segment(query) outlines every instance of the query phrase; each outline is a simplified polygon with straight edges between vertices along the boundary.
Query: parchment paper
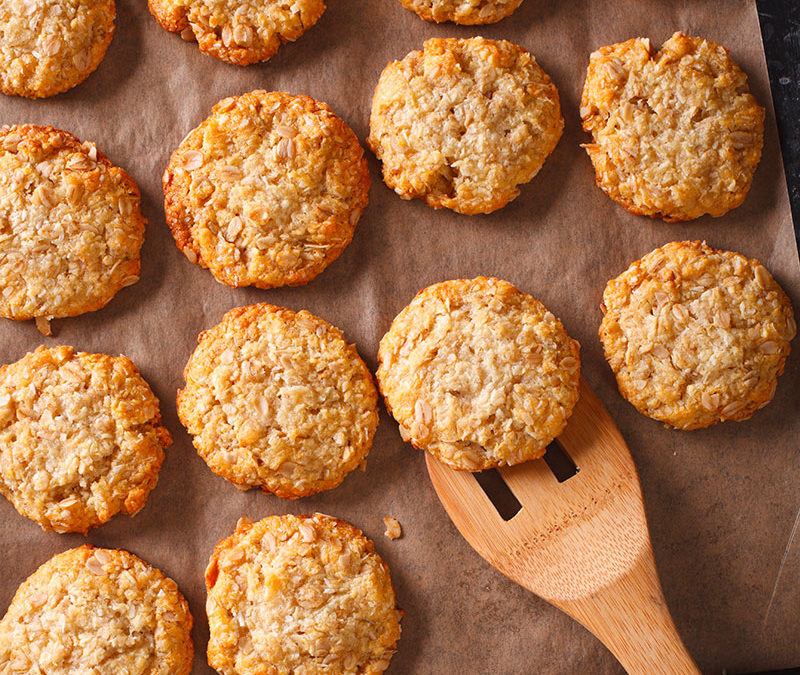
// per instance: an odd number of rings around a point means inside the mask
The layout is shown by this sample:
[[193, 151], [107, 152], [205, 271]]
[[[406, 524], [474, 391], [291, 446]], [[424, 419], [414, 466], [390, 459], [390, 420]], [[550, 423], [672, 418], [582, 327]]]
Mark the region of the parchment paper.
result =
[[[690, 432], [673, 431], [639, 414], [619, 396], [596, 335], [603, 285], [635, 259], [673, 239], [695, 238], [763, 260], [800, 309], [800, 277], [755, 5], [745, 0], [572, 0], [526, 0], [514, 16], [490, 28], [427, 24], [392, 0], [333, 0], [317, 26], [266, 64], [241, 68], [221, 63], [158, 27], [142, 0], [118, 0], [117, 32], [102, 66], [82, 86], [48, 101], [0, 98], [1, 122], [53, 124], [91, 141], [134, 176], [141, 189], [148, 225], [141, 282], [122, 291], [103, 311], [54, 323], [55, 338], [42, 338], [32, 324], [0, 320], [0, 362], [12, 362], [42, 343], [131, 356], [160, 397], [164, 419], [175, 438], [147, 507], [133, 519], [121, 515], [88, 535], [91, 543], [130, 549], [174, 578], [188, 599], [195, 618], [196, 673], [211, 673], [205, 661], [207, 634], [203, 572], [215, 541], [232, 532], [238, 517], [321, 511], [345, 518], [366, 531], [390, 566], [404, 614], [402, 640], [388, 672], [395, 674], [619, 673], [622, 669], [600, 643], [573, 621], [493, 570], [459, 537], [430, 487], [421, 453], [402, 443], [395, 424], [384, 411], [365, 474], [357, 471], [335, 490], [292, 503], [256, 491], [242, 493], [210, 471], [194, 451], [175, 414], [175, 392], [183, 384], [182, 370], [200, 331], [213, 325], [232, 307], [263, 301], [311, 311], [341, 327], [374, 369], [378, 342], [393, 317], [421, 287], [441, 280], [482, 274], [503, 277], [543, 301], [582, 345], [583, 374], [607, 406], [626, 439], [639, 468], [658, 567], [670, 609], [690, 651], [705, 673], [735, 672], [800, 665], [799, 591], [800, 541], [786, 551], [800, 501], [798, 470], [800, 353], [792, 353], [773, 402], [751, 420]], [[261, 88], [308, 94], [329, 104], [365, 140], [372, 90], [383, 67], [434, 36], [508, 38], [530, 49], [559, 87], [566, 124], [564, 136], [541, 172], [509, 206], [489, 216], [466, 217], [400, 199], [383, 185], [377, 161], [369, 154], [373, 183], [368, 206], [352, 243], [339, 260], [307, 287], [266, 291], [226, 288], [176, 250], [164, 221], [160, 177], [172, 150], [221, 97]], [[724, 43], [748, 74], [753, 93], [768, 110], [765, 152], [746, 203], [724, 217], [675, 226], [627, 214], [596, 188], [579, 123], [578, 104], [589, 53], [601, 45], [645, 35], [658, 45], [678, 29]], [[85, 542], [81, 535], [46, 534], [0, 499], [0, 607], [5, 608], [18, 584], [50, 555]], [[397, 516], [406, 534], [394, 543], [383, 537], [382, 516]]]

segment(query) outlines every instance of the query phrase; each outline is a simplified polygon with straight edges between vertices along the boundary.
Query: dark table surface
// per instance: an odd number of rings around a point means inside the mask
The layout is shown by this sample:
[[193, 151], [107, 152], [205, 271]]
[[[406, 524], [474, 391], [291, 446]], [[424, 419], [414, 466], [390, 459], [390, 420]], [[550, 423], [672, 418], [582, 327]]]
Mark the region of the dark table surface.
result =
[[766, 54], [772, 92], [779, 130], [795, 230], [795, 236], [800, 247], [800, 123], [800, 45], [800, 0], [757, 0], [763, 40]]
[[[800, 2], [796, 0], [757, 0], [758, 10], [779, 131], [795, 230], [795, 237], [800, 249], [800, 124], [798, 124], [800, 107]], [[791, 670], [777, 671], [772, 675], [797, 675], [800, 671], [799, 667]]]

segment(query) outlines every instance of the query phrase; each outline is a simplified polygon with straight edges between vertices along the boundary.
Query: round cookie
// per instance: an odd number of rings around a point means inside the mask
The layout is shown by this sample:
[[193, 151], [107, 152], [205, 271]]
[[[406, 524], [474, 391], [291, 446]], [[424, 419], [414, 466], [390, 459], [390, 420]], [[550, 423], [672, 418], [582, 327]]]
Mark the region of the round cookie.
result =
[[750, 187], [763, 145], [764, 111], [749, 92], [746, 77], [724, 47], [709, 41], [676, 33], [655, 54], [648, 39], [638, 38], [599, 49], [591, 55], [580, 110], [584, 129], [592, 135], [594, 142], [584, 145], [595, 168], [597, 184], [606, 194], [632, 213], [674, 222], [694, 219], [706, 214], [720, 216], [742, 203]]
[[46, 673], [50, 675], [146, 673], [150, 675], [189, 675], [193, 657], [193, 646], [190, 635], [193, 621], [186, 602], [174, 581], [127, 551], [101, 548], [86, 545], [55, 555], [21, 584], [0, 624], [0, 673]]
[[425, 42], [423, 50], [411, 52], [403, 60], [390, 63], [382, 72], [373, 97], [368, 143], [382, 164], [384, 182], [404, 199], [421, 198], [434, 208], [445, 207], [464, 214], [489, 213], [502, 207], [519, 194], [518, 185], [530, 181], [538, 172], [560, 138], [563, 128], [558, 92], [548, 76], [525, 49], [512, 43], [475, 37], [470, 39], [431, 39]]
[[72, 347], [41, 348], [0, 369], [0, 492], [11, 501], [19, 513], [36, 521], [47, 531], [86, 533], [89, 528], [104, 523], [119, 512], [135, 514], [143, 507], [149, 493], [156, 484], [165, 449], [172, 442], [169, 433], [161, 424], [158, 401], [131, 361], [126, 356], [112, 357], [102, 354], [75, 353]]
[[450, 280], [424, 288], [396, 318], [379, 345], [377, 380], [388, 410], [399, 423], [402, 437], [457, 470], [474, 471], [518, 463], [543, 456], [547, 445], [562, 432], [578, 398], [579, 374], [579, 344], [568, 336], [562, 325], [541, 303], [502, 280], [481, 277], [471, 280]]
[[696, 429], [729, 419], [745, 420], [771, 400], [797, 329], [790, 301], [768, 271], [757, 261], [733, 252], [715, 250], [700, 242], [674, 242], [651, 252], [607, 284], [603, 297], [604, 317], [599, 331], [607, 359], [615, 374], [621, 394], [643, 414], [680, 429]]
[[6, 0], [0, 4], [0, 34], [4, 38], [0, 42], [0, 89], [5, 94], [36, 98], [49, 97], [68, 90], [85, 80], [101, 63], [114, 32], [115, 6], [114, 0]]
[[256, 91], [223, 100], [214, 107], [212, 115], [190, 133], [173, 154], [163, 177], [167, 220], [177, 244], [190, 261], [209, 269], [217, 280], [232, 287], [252, 285], [262, 288], [306, 284], [338, 257], [351, 240], [359, 218], [367, 203], [370, 179], [364, 153], [353, 131], [324, 104], [307, 97], [275, 92]]
[[89, 142], [82, 143], [71, 134], [49, 127], [23, 125], [0, 128], [0, 290], [0, 316], [17, 320], [38, 318], [37, 325], [46, 333], [46, 320], [55, 317], [68, 317], [103, 308], [121, 288], [137, 282], [140, 269], [139, 252], [144, 238], [145, 220], [140, 211], [140, 195], [135, 183], [125, 171], [115, 166]]
[[202, 333], [185, 370], [186, 387], [178, 393], [178, 415], [193, 438], [195, 447], [212, 470], [244, 490], [255, 486], [290, 500], [339, 486], [345, 475], [365, 461], [378, 422], [377, 393], [369, 370], [338, 328], [305, 311], [297, 312], [263, 303], [230, 310], [218, 325]]
[[242, 517], [233, 535], [217, 544], [206, 572], [207, 610], [210, 632], [208, 647], [208, 663], [222, 675], [355, 674], [378, 675], [387, 668], [399, 638], [401, 616], [387, 566], [376, 553], [372, 542], [351, 524], [319, 513], [309, 516], [270, 516], [254, 524]]
[[424, 20], [438, 22], [450, 21], [463, 25], [474, 25], [495, 23], [512, 14], [523, 0], [399, 0], [404, 7], [414, 12]]
[[184, 40], [197, 42], [201, 51], [231, 64], [245, 65], [270, 59], [282, 44], [295, 41], [308, 29], [313, 26], [325, 11], [325, 0], [295, 0], [291, 3], [274, 0], [261, 0], [257, 2], [248, 2], [244, 0], [148, 0], [150, 11], [163, 28], [171, 32], [180, 33]]

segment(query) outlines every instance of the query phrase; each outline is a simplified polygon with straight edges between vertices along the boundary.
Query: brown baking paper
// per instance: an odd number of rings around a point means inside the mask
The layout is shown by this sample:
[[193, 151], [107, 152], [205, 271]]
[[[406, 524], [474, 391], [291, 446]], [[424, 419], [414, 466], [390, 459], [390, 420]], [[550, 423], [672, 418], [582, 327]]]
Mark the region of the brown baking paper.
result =
[[[231, 533], [239, 517], [320, 511], [346, 519], [366, 531], [390, 566], [404, 614], [402, 640], [388, 672], [392, 674], [620, 673], [622, 668], [597, 640], [569, 618], [499, 574], [474, 553], [451, 524], [429, 484], [422, 453], [402, 443], [395, 423], [383, 412], [366, 472], [354, 471], [338, 489], [292, 503], [254, 490], [244, 494], [211, 472], [196, 454], [175, 413], [175, 394], [199, 332], [215, 324], [232, 307], [262, 301], [310, 311], [340, 326], [374, 369], [378, 342], [393, 317], [424, 285], [451, 278], [495, 274], [543, 301], [582, 345], [583, 374], [616, 419], [639, 468], [656, 559], [668, 603], [685, 643], [705, 673], [735, 672], [800, 665], [799, 590], [800, 540], [787, 552], [783, 574], [777, 579], [800, 503], [798, 468], [800, 353], [792, 353], [772, 403], [749, 420], [691, 432], [672, 431], [638, 413], [620, 398], [597, 337], [603, 285], [638, 257], [669, 241], [692, 237], [763, 260], [800, 308], [800, 275], [755, 6], [743, 0], [627, 0], [526, 0], [512, 17], [488, 28], [427, 24], [393, 0], [333, 0], [317, 26], [266, 64], [242, 68], [221, 63], [159, 27], [141, 0], [119, 0], [116, 34], [101, 68], [76, 89], [48, 101], [0, 98], [0, 122], [50, 124], [91, 140], [138, 181], [149, 223], [142, 253], [142, 279], [96, 313], [53, 322], [55, 337], [43, 338], [32, 324], [0, 320], [0, 362], [12, 362], [42, 343], [131, 356], [160, 397], [164, 419], [175, 439], [146, 507], [135, 517], [119, 516], [87, 536], [96, 545], [128, 548], [177, 580], [195, 616], [196, 673], [211, 673], [205, 661], [207, 634], [203, 572], [216, 540]], [[467, 217], [402, 200], [382, 184], [378, 163], [370, 153], [371, 198], [351, 245], [329, 269], [306, 287], [266, 291], [226, 288], [178, 253], [164, 220], [160, 177], [172, 150], [220, 98], [258, 88], [306, 94], [328, 103], [365, 140], [372, 90], [383, 67], [434, 36], [476, 36], [511, 39], [530, 50], [559, 87], [566, 124], [564, 136], [539, 175], [505, 208], [489, 216]], [[724, 43], [747, 73], [755, 96], [768, 110], [765, 152], [744, 205], [723, 217], [674, 226], [628, 214], [595, 188], [593, 170], [582, 148], [578, 104], [589, 53], [602, 45], [644, 35], [658, 45], [678, 29]], [[0, 499], [0, 607], [5, 608], [18, 584], [51, 555], [87, 541], [80, 535], [46, 534]], [[382, 517], [398, 517], [405, 535], [395, 542], [384, 538]]]

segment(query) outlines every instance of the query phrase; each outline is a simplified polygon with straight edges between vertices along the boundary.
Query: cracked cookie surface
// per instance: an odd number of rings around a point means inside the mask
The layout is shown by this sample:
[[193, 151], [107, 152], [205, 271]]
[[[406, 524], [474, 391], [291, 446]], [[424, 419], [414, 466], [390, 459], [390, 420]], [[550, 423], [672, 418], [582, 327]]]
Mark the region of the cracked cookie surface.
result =
[[555, 86], [530, 53], [514, 43], [476, 38], [467, 39], [431, 39], [425, 42], [423, 50], [411, 52], [403, 60], [390, 63], [382, 73], [373, 96], [368, 143], [381, 162], [385, 183], [404, 199], [420, 198], [434, 208], [445, 207], [464, 214], [489, 213], [502, 207], [519, 194], [518, 186], [531, 180], [539, 171], [561, 136], [563, 125], [558, 94]]
[[222, 675], [295, 675], [379, 675], [387, 668], [400, 636], [400, 616], [388, 568], [375, 551], [373, 543], [351, 524], [319, 513], [309, 516], [271, 516], [254, 523], [245, 518], [239, 521], [235, 533], [217, 544], [206, 572], [207, 608], [210, 631], [208, 657], [210, 665]]
[[151, 12], [161, 26], [171, 32], [180, 33], [182, 38], [188, 41], [196, 41], [201, 51], [231, 64], [245, 65], [270, 59], [282, 44], [295, 41], [308, 29], [313, 26], [325, 11], [324, 0], [294, 0], [290, 3], [279, 0], [260, 0], [256, 2], [237, 0], [149, 0], [148, 4]]
[[16, 362], [0, 368], [0, 490], [21, 514], [38, 522], [44, 530], [87, 533], [88, 529], [106, 522], [119, 511], [135, 515], [144, 505], [149, 493], [156, 485], [165, 450], [172, 442], [169, 433], [161, 424], [158, 401], [129, 358], [83, 353], [63, 346], [54, 348], [41, 347]]
[[741, 204], [749, 190], [763, 147], [764, 110], [749, 92], [745, 75], [724, 47], [709, 41], [676, 33], [656, 53], [645, 37], [601, 48], [591, 55], [580, 110], [584, 128], [594, 139], [584, 146], [595, 168], [597, 184], [608, 196], [632, 213], [674, 222], [694, 219], [707, 214], [718, 217]]
[[298, 312], [264, 303], [230, 310], [218, 325], [202, 333], [185, 370], [186, 385], [178, 394], [178, 416], [193, 438], [194, 446], [212, 470], [241, 488], [259, 487], [286, 499], [305, 496], [340, 485], [345, 476], [362, 463], [370, 449], [377, 422], [377, 393], [369, 370], [338, 328], [307, 312]]
[[412, 11], [425, 20], [437, 22], [451, 21], [463, 25], [474, 25], [495, 23], [512, 14], [523, 0], [399, 0], [403, 6]]
[[702, 428], [724, 420], [746, 420], [773, 398], [777, 382], [790, 350], [790, 342], [797, 332], [790, 300], [763, 265], [734, 252], [716, 250], [700, 242], [674, 242], [651, 252], [607, 284], [603, 298], [604, 317], [599, 331], [608, 362], [615, 373], [620, 393], [643, 414], [680, 429]]
[[0, 5], [0, 70], [0, 89], [6, 94], [35, 98], [49, 97], [70, 89], [85, 80], [101, 63], [114, 32], [115, 6], [114, 0], [4, 0]]
[[190, 633], [193, 621], [185, 600], [173, 581], [137, 557], [123, 550], [99, 548], [87, 545], [55, 555], [21, 584], [0, 624], [0, 672], [5, 674], [70, 675], [81, 673], [96, 675], [189, 675], [193, 657], [193, 648]]
[[451, 280], [425, 288], [397, 316], [379, 346], [377, 379], [388, 409], [399, 424], [402, 437], [417, 447], [428, 451], [454, 469], [474, 471], [518, 463], [543, 456], [547, 445], [562, 432], [578, 398], [579, 372], [579, 345], [568, 336], [562, 325], [541, 303], [502, 280], [481, 277], [470, 280]]
[[348, 246], [367, 201], [370, 181], [364, 153], [353, 131], [324, 104], [307, 97], [275, 92], [256, 91], [223, 100], [214, 107], [212, 115], [190, 133], [173, 155], [163, 177], [167, 221], [177, 244], [190, 261], [209, 269], [217, 280], [232, 287], [253, 285], [260, 288], [305, 284], [319, 274]]
[[145, 220], [140, 210], [140, 195], [134, 181], [124, 170], [115, 166], [90, 142], [82, 143], [71, 134], [49, 127], [22, 125], [0, 128], [0, 316], [18, 320], [73, 316], [102, 308], [122, 288], [138, 281], [140, 268], [139, 253], [144, 238]]

